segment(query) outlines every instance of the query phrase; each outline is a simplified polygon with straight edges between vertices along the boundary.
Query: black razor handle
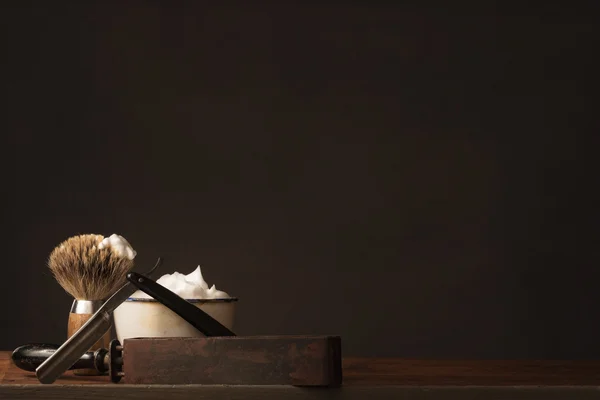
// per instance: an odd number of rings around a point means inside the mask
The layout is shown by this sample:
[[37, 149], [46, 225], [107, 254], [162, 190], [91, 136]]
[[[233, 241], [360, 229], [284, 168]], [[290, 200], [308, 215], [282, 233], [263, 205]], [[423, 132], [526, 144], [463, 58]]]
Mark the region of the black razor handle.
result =
[[[19, 368], [26, 371], [35, 372], [36, 368], [40, 365], [56, 351], [59, 347], [59, 345], [38, 343], [34, 343], [21, 346], [15, 349], [12, 354], [12, 362]], [[91, 351], [85, 354], [73, 365], [68, 369], [96, 369], [95, 361], [97, 356]]]
[[236, 336], [233, 332], [219, 322], [204, 311], [193, 305], [170, 290], [152, 280], [140, 274], [133, 272], [127, 273], [127, 279], [141, 290], [173, 311], [201, 332], [206, 336]]

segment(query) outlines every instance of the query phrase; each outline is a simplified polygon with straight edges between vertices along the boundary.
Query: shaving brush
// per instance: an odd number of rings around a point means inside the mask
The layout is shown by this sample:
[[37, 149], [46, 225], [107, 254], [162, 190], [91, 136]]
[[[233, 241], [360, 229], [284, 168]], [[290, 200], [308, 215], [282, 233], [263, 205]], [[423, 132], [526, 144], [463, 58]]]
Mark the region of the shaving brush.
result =
[[[104, 302], [126, 282], [126, 274], [134, 265], [133, 259], [136, 254], [123, 237], [114, 234], [108, 238], [95, 234], [85, 234], [71, 237], [64, 241], [54, 248], [49, 257], [48, 266], [56, 280], [63, 289], [74, 298], [69, 315], [67, 333], [68, 337], [72, 336], [81, 326], [85, 324]], [[101, 339], [92, 346], [89, 350], [93, 351], [99, 348], [108, 348], [111, 340], [111, 329], [109, 329]], [[75, 375], [96, 375], [100, 374], [94, 369], [73, 369]]]

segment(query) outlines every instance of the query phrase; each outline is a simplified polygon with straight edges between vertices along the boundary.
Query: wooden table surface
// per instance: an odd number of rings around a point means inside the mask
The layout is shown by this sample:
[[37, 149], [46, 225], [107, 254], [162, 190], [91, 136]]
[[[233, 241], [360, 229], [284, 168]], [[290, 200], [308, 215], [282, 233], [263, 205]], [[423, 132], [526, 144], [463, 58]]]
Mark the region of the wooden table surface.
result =
[[73, 399], [80, 398], [88, 400], [112, 398], [116, 396], [128, 399], [254, 399], [302, 399], [361, 399], [365, 398], [369, 400], [394, 398], [413, 399], [505, 399], [509, 398], [530, 399], [600, 399], [600, 361], [501, 361], [419, 360], [388, 358], [343, 358], [343, 386], [337, 389], [276, 386], [171, 385], [136, 385], [116, 384], [109, 382], [108, 377], [79, 377], [67, 372], [52, 385], [41, 385], [33, 374], [16, 368], [10, 360], [10, 352], [0, 352], [0, 399]]

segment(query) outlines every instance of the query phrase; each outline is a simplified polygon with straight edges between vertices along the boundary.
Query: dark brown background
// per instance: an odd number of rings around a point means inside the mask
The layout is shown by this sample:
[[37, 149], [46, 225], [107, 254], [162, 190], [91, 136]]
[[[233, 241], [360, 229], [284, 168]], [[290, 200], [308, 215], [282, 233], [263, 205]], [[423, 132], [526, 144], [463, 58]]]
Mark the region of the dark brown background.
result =
[[284, 333], [341, 333], [345, 354], [415, 357], [523, 358], [579, 358], [600, 356], [599, 294], [596, 176], [592, 161], [598, 145], [591, 97], [596, 47], [593, 7], [511, 9], [495, 6], [453, 7], [330, 4], [317, 6], [230, 5], [206, 8], [192, 2], [49, 2], [3, 4], [2, 98], [3, 233], [0, 348], [11, 349], [28, 342], [63, 342], [70, 300], [45, 269], [46, 257], [57, 243], [76, 233], [122, 234], [137, 248], [139, 268], [148, 268], [159, 255], [166, 259], [162, 272], [190, 272], [200, 263], [207, 281], [240, 298], [236, 328], [239, 334]]

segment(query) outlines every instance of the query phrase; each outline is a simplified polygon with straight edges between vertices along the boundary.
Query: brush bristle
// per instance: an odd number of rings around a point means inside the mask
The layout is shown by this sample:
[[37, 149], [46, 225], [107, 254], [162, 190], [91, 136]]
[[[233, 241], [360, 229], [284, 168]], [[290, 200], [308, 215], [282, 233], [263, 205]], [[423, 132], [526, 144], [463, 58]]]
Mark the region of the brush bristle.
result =
[[106, 300], [117, 289], [126, 282], [126, 274], [133, 266], [133, 260], [115, 254], [110, 248], [98, 249], [98, 244], [105, 238], [101, 235], [91, 234], [72, 236], [54, 248], [49, 257], [48, 266], [57, 281], [65, 291], [78, 300]]

